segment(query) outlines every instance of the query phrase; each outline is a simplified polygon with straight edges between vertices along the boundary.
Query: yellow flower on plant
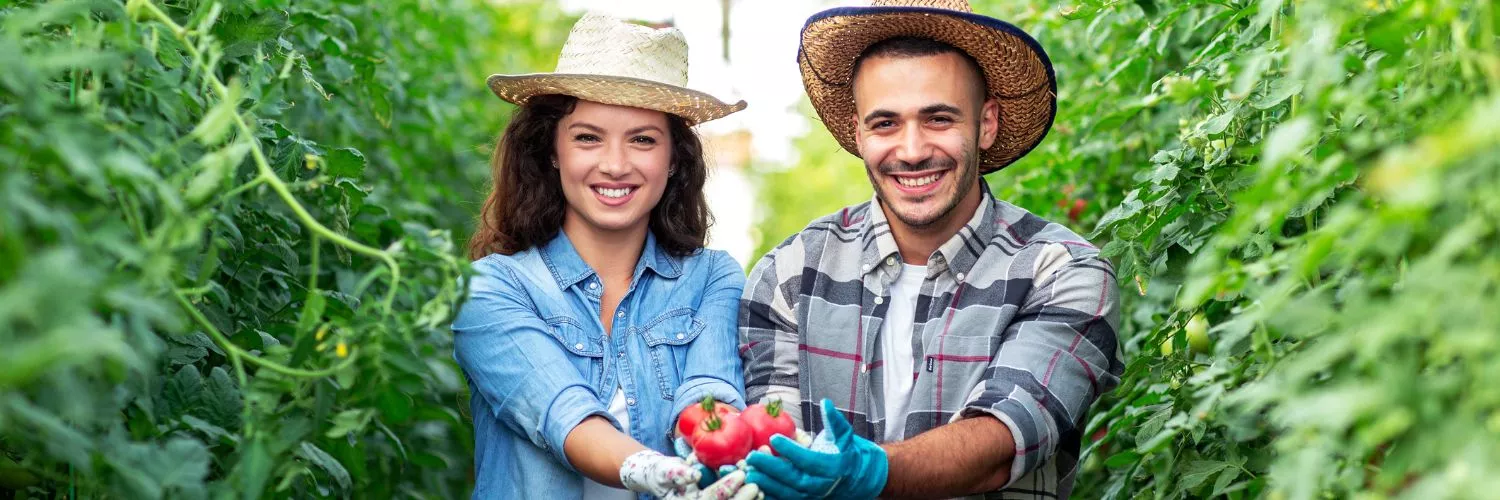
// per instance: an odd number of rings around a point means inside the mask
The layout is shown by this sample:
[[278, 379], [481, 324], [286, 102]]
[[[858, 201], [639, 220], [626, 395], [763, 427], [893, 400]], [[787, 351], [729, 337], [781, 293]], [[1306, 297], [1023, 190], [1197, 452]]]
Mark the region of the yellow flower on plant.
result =
[[344, 358], [348, 356], [348, 347], [346, 343], [341, 341], [337, 343], [335, 351], [337, 356], [341, 358]]

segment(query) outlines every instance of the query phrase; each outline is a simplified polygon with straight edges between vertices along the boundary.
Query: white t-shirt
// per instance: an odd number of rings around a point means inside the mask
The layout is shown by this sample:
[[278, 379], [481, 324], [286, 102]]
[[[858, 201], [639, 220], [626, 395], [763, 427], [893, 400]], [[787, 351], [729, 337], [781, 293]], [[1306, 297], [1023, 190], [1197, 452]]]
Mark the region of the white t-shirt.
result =
[[881, 331], [881, 346], [884, 363], [882, 374], [884, 389], [884, 406], [886, 419], [885, 442], [902, 440], [914, 378], [912, 343], [914, 324], [915, 307], [928, 267], [903, 264], [901, 272], [889, 289], [888, 308]]
[[[582, 500], [635, 500], [637, 497], [635, 493], [627, 490], [609, 487], [585, 477]], [[608, 406], [608, 411], [619, 423], [623, 432], [628, 435], [630, 431], [630, 422], [625, 398], [622, 388], [618, 387]]]

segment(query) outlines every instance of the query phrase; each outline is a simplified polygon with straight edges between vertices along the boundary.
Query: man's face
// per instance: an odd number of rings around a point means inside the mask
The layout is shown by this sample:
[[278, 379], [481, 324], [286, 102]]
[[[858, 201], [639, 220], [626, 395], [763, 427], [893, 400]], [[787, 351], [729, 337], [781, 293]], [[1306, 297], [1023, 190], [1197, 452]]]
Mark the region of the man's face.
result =
[[877, 196], [888, 214], [908, 226], [919, 229], [931, 227], [954, 217], [954, 209], [969, 195], [978, 193], [978, 151], [993, 144], [998, 126], [998, 103], [986, 99], [977, 81], [982, 81], [968, 62], [959, 54], [945, 53], [925, 56], [876, 56], [863, 60], [855, 77], [854, 91], [857, 146]]

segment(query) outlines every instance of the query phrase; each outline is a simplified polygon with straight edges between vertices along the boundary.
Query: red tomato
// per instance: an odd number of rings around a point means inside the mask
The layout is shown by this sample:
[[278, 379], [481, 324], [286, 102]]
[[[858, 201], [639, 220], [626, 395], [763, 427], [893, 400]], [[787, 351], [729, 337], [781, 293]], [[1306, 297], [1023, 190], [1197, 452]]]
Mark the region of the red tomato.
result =
[[753, 434], [749, 426], [744, 423], [737, 414], [711, 415], [703, 421], [692, 439], [692, 446], [699, 461], [714, 470], [724, 465], [733, 465], [749, 454], [752, 449]]
[[768, 446], [772, 436], [779, 434], [791, 439], [796, 439], [796, 426], [791, 417], [782, 410], [782, 402], [777, 399], [768, 404], [756, 404], [748, 406], [740, 416], [741, 420], [751, 428], [753, 437], [752, 449], [758, 449], [762, 446]]
[[1069, 211], [1067, 216], [1072, 222], [1077, 222], [1086, 207], [1087, 203], [1084, 199], [1078, 199], [1074, 201], [1072, 208]]
[[712, 396], [705, 396], [701, 403], [687, 408], [681, 413], [677, 422], [677, 432], [691, 443], [695, 432], [699, 429], [701, 423], [711, 414], [725, 415], [739, 413], [733, 406], [715, 401]]

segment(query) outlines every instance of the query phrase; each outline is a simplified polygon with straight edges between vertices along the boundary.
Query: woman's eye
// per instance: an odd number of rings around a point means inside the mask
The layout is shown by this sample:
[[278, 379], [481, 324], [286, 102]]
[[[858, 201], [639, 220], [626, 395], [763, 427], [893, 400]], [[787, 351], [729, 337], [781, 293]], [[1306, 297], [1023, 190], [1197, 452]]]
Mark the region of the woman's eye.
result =
[[638, 136], [634, 138], [633, 137], [632, 142], [639, 144], [648, 145], [653, 145], [657, 143], [656, 139], [652, 137], [648, 136]]
[[599, 142], [599, 137], [593, 134], [580, 134], [575, 136], [574, 140], [580, 142]]

